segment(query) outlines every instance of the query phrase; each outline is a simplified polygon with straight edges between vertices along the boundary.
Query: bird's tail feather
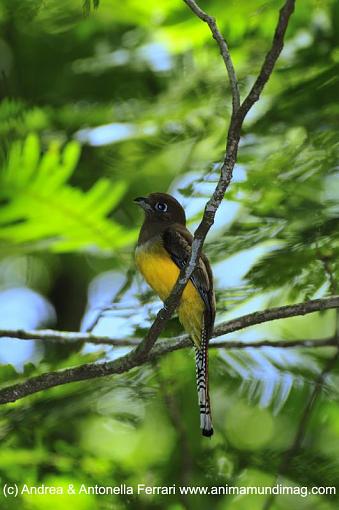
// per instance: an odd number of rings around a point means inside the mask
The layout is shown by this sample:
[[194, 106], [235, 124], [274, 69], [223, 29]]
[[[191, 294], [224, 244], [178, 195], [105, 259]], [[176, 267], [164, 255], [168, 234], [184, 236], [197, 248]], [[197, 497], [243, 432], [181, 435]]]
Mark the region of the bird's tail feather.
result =
[[208, 343], [205, 332], [203, 331], [200, 348], [196, 347], [195, 346], [196, 367], [196, 374], [198, 397], [200, 412], [200, 426], [203, 435], [209, 437], [213, 435], [213, 430], [209, 395], [208, 374]]

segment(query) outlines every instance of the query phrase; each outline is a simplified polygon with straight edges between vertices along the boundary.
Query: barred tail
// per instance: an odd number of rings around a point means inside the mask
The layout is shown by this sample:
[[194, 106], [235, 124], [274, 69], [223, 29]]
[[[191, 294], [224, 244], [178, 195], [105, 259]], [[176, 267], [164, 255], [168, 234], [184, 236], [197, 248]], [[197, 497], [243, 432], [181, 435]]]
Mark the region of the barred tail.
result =
[[196, 373], [198, 396], [200, 411], [200, 427], [202, 431], [202, 435], [209, 437], [213, 435], [212, 419], [211, 415], [208, 380], [208, 344], [205, 332], [203, 332], [200, 348], [195, 347], [196, 365]]

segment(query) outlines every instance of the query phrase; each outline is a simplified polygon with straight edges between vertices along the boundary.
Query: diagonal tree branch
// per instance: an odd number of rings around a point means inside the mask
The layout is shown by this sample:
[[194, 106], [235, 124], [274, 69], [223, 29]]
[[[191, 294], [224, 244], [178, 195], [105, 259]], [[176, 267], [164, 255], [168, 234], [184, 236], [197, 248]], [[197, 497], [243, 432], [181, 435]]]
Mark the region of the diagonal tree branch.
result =
[[[144, 360], [177, 307], [182, 293], [194, 270], [199, 260], [203, 245], [207, 235], [214, 222], [214, 218], [232, 178], [234, 168], [236, 161], [242, 126], [247, 114], [260, 95], [273, 70], [274, 66], [283, 46], [284, 37], [290, 17], [293, 12], [295, 0], [286, 0], [285, 4], [280, 13], [271, 48], [266, 57], [257, 80], [258, 84], [255, 88], [255, 93], [250, 93], [244, 102], [246, 106], [233, 111], [227, 135], [225, 158], [220, 171], [220, 178], [212, 195], [205, 207], [203, 217], [194, 234], [190, 259], [186, 267], [182, 269], [171, 293], [158, 313], [156, 318], [144, 339], [131, 355], [135, 362], [139, 360]], [[202, 20], [202, 14], [212, 20], [208, 15], [201, 10], [193, 0], [184, 0]], [[210, 25], [213, 35], [218, 36], [217, 43], [221, 43], [219, 35], [212, 30], [217, 30], [216, 25]], [[226, 42], [222, 47], [222, 51], [231, 59]]]
[[[0, 404], [12, 402], [29, 395], [49, 388], [73, 382], [123, 373], [142, 364], [153, 360], [165, 354], [192, 344], [186, 335], [172, 341], [162, 341], [156, 346], [142, 359], [137, 359], [134, 354], [135, 350], [110, 362], [85, 364], [75, 367], [47, 373], [28, 379], [24, 382], [13, 385], [0, 389]], [[327, 298], [314, 300], [298, 304], [272, 308], [267, 310], [255, 312], [232, 320], [218, 326], [215, 331], [216, 336], [237, 331], [250, 326], [274, 320], [312, 313], [332, 308], [339, 307], [339, 295]], [[270, 342], [266, 341], [255, 343], [227, 342], [212, 343], [210, 346], [228, 348], [262, 347], [266, 346], [293, 347], [299, 346], [308, 347], [320, 347], [337, 345], [337, 339], [313, 340], [282, 342]], [[66, 338], [61, 332], [55, 332], [54, 338]], [[89, 339], [93, 336], [80, 334], [84, 338]], [[32, 332], [25, 332], [26, 338]], [[104, 340], [99, 337], [94, 337], [98, 340]], [[51, 338], [54, 332], [49, 332]]]
[[244, 119], [247, 114], [254, 104], [259, 98], [272, 72], [276, 62], [283, 48], [284, 42], [284, 38], [290, 18], [293, 13], [295, 6], [295, 0], [287, 0], [279, 12], [279, 16], [278, 23], [276, 27], [271, 48], [267, 54], [258, 76], [255, 81], [249, 93], [243, 102], [238, 113], [239, 119]]

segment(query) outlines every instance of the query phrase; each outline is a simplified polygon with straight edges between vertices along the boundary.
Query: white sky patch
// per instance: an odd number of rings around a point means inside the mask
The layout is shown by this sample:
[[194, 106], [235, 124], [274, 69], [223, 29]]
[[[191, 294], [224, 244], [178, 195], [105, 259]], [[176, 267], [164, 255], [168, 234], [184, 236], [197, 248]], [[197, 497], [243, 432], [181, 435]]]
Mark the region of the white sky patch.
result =
[[100, 146], [109, 144], [120, 141], [125, 140], [132, 137], [136, 134], [136, 130], [135, 126], [131, 124], [115, 123], [104, 125], [93, 128], [85, 128], [80, 130], [75, 134], [75, 138], [82, 143], [87, 143], [93, 146]]
[[81, 143], [85, 143], [94, 146], [102, 146], [112, 144], [139, 136], [143, 136], [146, 135], [151, 136], [156, 133], [157, 129], [155, 125], [148, 124], [140, 127], [130, 123], [111, 123], [109, 124], [103, 125], [92, 128], [85, 128], [80, 130], [75, 133], [74, 138]]
[[267, 244], [262, 244], [249, 249], [241, 251], [230, 257], [218, 263], [214, 264], [213, 269], [214, 276], [217, 281], [220, 288], [224, 288], [238, 286], [242, 283], [244, 277], [249, 270], [258, 260], [260, 258], [271, 250], [274, 246]]
[[145, 60], [150, 66], [154, 71], [161, 72], [169, 71], [172, 68], [173, 64], [171, 56], [165, 46], [159, 43], [151, 43], [141, 47], [138, 52], [139, 56]]
[[[17, 287], [4, 290], [0, 293], [0, 328], [5, 329], [38, 329], [54, 323], [56, 318], [55, 312], [53, 306], [42, 296], [31, 289], [24, 287]], [[8, 363], [14, 365], [17, 370], [21, 370], [25, 363], [32, 361], [37, 361], [37, 355], [34, 341], [26, 340], [28, 341], [2, 338], [0, 346], [0, 361], [4, 364]]]
[[173, 60], [171, 55], [164, 44], [152, 42], [135, 49], [130, 49], [121, 47], [112, 51], [109, 45], [100, 43], [95, 46], [95, 55], [89, 57], [77, 59], [72, 63], [72, 71], [76, 74], [101, 74], [116, 67], [129, 66], [133, 68], [148, 67], [154, 71], [160, 73], [169, 71], [173, 66]]

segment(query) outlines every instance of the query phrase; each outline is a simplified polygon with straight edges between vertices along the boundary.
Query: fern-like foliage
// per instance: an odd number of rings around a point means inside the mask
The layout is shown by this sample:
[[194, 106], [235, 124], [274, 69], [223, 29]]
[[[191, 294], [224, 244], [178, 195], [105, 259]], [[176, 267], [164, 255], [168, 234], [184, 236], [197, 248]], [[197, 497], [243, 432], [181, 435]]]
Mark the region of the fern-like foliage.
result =
[[[237, 351], [221, 351], [221, 365], [238, 385], [238, 391], [241, 396], [246, 396], [251, 403], [256, 402], [262, 407], [270, 407], [276, 415], [284, 407], [292, 391], [306, 389], [311, 390], [322, 369], [322, 363], [311, 355], [294, 350], [270, 348], [259, 349], [249, 349]], [[337, 394], [337, 390], [332, 378], [328, 377], [323, 386], [324, 391]]]
[[0, 255], [8, 254], [15, 246], [15, 250], [30, 251], [37, 249], [47, 249], [60, 252], [89, 249], [109, 252], [130, 242], [136, 234], [127, 230], [121, 225], [107, 218], [108, 213], [117, 205], [125, 192], [126, 186], [124, 182], [111, 183], [108, 179], [100, 178], [88, 192], [70, 185], [68, 182], [77, 165], [80, 153], [80, 145], [74, 141], [70, 142], [61, 150], [58, 143], [52, 143], [42, 156], [38, 136], [30, 134], [24, 142], [16, 142], [11, 145], [6, 161], [0, 171]]

